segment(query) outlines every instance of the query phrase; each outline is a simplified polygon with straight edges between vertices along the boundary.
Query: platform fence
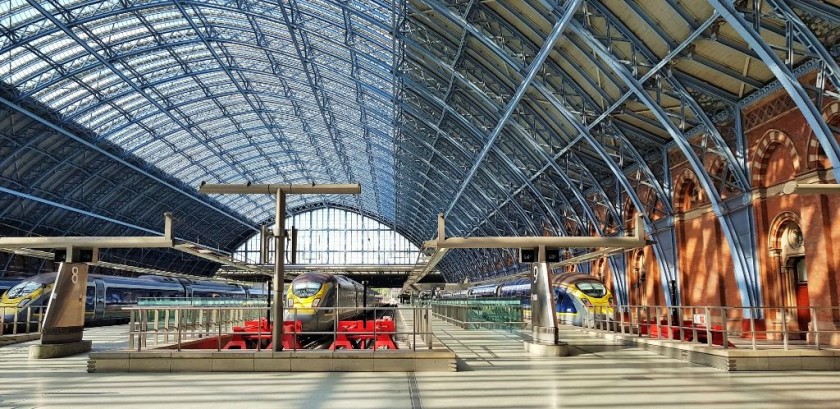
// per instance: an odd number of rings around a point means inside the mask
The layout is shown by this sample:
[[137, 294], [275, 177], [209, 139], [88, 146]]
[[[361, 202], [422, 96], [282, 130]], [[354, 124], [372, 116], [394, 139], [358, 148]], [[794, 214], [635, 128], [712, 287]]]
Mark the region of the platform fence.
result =
[[0, 307], [0, 335], [12, 335], [25, 334], [39, 332], [42, 324], [46, 306], [30, 306], [26, 307]]
[[840, 348], [840, 307], [736, 307], [714, 306], [656, 306], [618, 305], [609, 313], [603, 313], [592, 308], [586, 310], [582, 322], [585, 328], [635, 335], [640, 337], [706, 344], [712, 347], [748, 349], [809, 349]]
[[[219, 306], [211, 307], [179, 306], [138, 306], [124, 308], [130, 313], [128, 349], [139, 351], [150, 349], [207, 349], [219, 351], [235, 336], [256, 340], [254, 351], [270, 351], [271, 331], [269, 325], [270, 309], [266, 307], [244, 306]], [[296, 350], [328, 345], [339, 336], [375, 339], [381, 335], [390, 335], [401, 348], [406, 347], [411, 350], [432, 349], [435, 343], [431, 309], [427, 307], [402, 307], [341, 307], [285, 308], [285, 322], [293, 322], [311, 316], [313, 312], [330, 316], [337, 312], [341, 315], [353, 315], [370, 314], [370, 318], [354, 318], [350, 320], [340, 320], [326, 319], [330, 322], [326, 329], [320, 324], [316, 330], [305, 330], [306, 321], [302, 320], [303, 326], [290, 325], [283, 335], [290, 335], [296, 340], [305, 340], [307, 344], [296, 344], [284, 349]], [[340, 327], [340, 322], [358, 322], [373, 321], [388, 314], [393, 312], [394, 330], [382, 331], [379, 326], [371, 325], [371, 330], [350, 330]], [[263, 325], [246, 325], [246, 322], [259, 323]]]
[[522, 308], [519, 299], [454, 299], [452, 300], [438, 300], [428, 304], [432, 309], [435, 318], [443, 320], [465, 329], [502, 329], [510, 331], [523, 328], [525, 325]]

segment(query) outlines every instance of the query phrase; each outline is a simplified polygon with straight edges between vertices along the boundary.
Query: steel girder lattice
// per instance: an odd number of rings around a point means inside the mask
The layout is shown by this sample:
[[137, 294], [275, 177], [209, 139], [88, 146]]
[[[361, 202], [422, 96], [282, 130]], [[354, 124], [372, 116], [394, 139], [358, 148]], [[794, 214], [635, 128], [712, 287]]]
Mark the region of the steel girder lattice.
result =
[[[447, 212], [450, 235], [620, 235], [635, 210], [646, 214], [645, 229], [657, 238], [656, 254], [666, 282], [677, 278], [673, 240], [674, 196], [670, 168], [675, 159], [687, 158], [728, 236], [746, 304], [756, 304], [754, 245], [734, 237], [755, 236], [744, 201], [751, 190], [741, 110], [782, 88], [811, 124], [836, 173], [840, 166], [838, 142], [816, 110], [825, 98], [837, 98], [840, 10], [820, 0], [614, 2], [546, 0], [483, 2], [471, 0], [228, 1], [62, 2], [29, 0], [0, 7], [0, 72], [0, 80], [12, 90], [2, 102], [11, 113], [34, 101], [44, 108], [36, 113], [44, 124], [73, 130], [36, 146], [48, 150], [75, 136], [85, 142], [72, 154], [34, 164], [22, 147], [9, 143], [0, 148], [16, 158], [1, 164], [4, 175], [25, 174], [21, 181], [4, 176], [4, 188], [23, 194], [13, 199], [48, 207], [57, 215], [76, 212], [81, 219], [62, 228], [79, 235], [84, 224], [146, 230], [158, 211], [148, 203], [193, 203], [196, 219], [255, 225], [269, 220], [272, 204], [268, 198], [229, 197], [196, 202], [194, 188], [201, 180], [220, 182], [361, 182], [365, 192], [358, 198], [322, 197], [292, 199], [293, 210], [335, 206], [371, 215], [418, 244], [433, 235], [436, 212]], [[449, 281], [475, 280], [513, 273], [518, 267], [509, 251], [460, 251], [451, 253], [440, 266]], [[95, 161], [103, 145], [119, 160], [106, 167], [57, 177], [55, 170]], [[133, 170], [135, 181], [154, 176], [144, 187], [115, 193], [109, 180]], [[226, 237], [197, 223], [191, 233], [226, 247], [248, 235]], [[52, 215], [41, 221], [21, 213], [9, 218], [16, 227], [50, 225]], [[817, 71], [817, 82], [801, 86], [800, 77]], [[83, 183], [85, 196], [69, 187]], [[614, 269], [624, 263], [611, 257]]]

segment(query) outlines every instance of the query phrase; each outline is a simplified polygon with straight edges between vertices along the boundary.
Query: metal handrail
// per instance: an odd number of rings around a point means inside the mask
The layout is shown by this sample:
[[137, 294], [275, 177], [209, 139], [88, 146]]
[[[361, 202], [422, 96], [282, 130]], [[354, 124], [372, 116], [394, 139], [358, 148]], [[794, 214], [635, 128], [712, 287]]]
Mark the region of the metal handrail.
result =
[[34, 333], [40, 333], [42, 326], [46, 306], [28, 306], [23, 308], [13, 307], [0, 307], [0, 335], [14, 335]]
[[[840, 323], [840, 307], [740, 307], [718, 306], [669, 306], [617, 305], [614, 314], [598, 314], [592, 309], [585, 310], [584, 327], [594, 329], [632, 334], [642, 337], [651, 337], [652, 332], [656, 331], [656, 338], [688, 343], [707, 343], [711, 347], [724, 349], [734, 347], [753, 350], [779, 348], [786, 350], [794, 348], [822, 349], [828, 347], [840, 347], [840, 329], [831, 329], [819, 322]], [[811, 319], [799, 323], [797, 316], [806, 310]]]
[[[261, 307], [243, 307], [225, 306], [205, 307], [179, 306], [164, 308], [157, 306], [132, 306], [123, 309], [130, 312], [129, 339], [129, 349], [139, 351], [147, 347], [150, 340], [156, 347], [173, 346], [180, 351], [186, 343], [213, 336], [217, 337], [216, 350], [222, 350], [222, 337], [236, 335], [263, 337], [271, 334], [259, 325], [257, 331], [233, 331], [234, 327], [243, 326], [245, 321], [265, 319], [269, 308]], [[432, 349], [434, 340], [430, 309], [426, 307], [400, 307], [399, 310], [414, 310], [414, 317], [410, 330], [401, 330], [402, 323], [395, 322], [394, 331], [387, 332], [400, 339], [408, 342], [410, 349], [417, 350], [416, 336], [420, 336], [428, 349]], [[330, 311], [364, 310], [373, 311], [375, 316], [378, 312], [397, 308], [374, 307], [316, 307], [312, 308], [286, 308], [287, 314], [294, 320], [301, 310]], [[379, 331], [374, 325], [373, 330], [339, 331], [336, 323], [331, 331], [296, 331], [292, 334], [296, 336], [303, 335], [308, 336], [331, 335], [335, 338], [336, 334], [353, 335], [379, 335]], [[265, 349], [258, 341], [257, 351]]]

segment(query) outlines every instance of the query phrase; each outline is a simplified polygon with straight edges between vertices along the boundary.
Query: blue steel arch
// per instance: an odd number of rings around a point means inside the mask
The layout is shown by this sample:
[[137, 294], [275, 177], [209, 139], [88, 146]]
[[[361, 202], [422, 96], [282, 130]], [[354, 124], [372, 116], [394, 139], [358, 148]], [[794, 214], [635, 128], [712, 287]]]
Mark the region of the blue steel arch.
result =
[[[645, 221], [649, 232], [662, 230], [672, 219], [668, 152], [675, 149], [717, 151], [734, 175], [728, 186], [741, 194], [722, 203], [731, 212], [749, 189], [739, 109], [779, 86], [795, 90], [796, 76], [809, 66], [836, 87], [839, 73], [831, 45], [814, 30], [840, 26], [838, 8], [809, 0], [770, 0], [760, 16], [746, 2], [735, 7], [731, 1], [642, 3], [638, 2], [569, 1], [469, 2], [456, 4], [426, 0], [280, 1], [201, 2], [189, 0], [107, 4], [29, 0], [0, 13], [0, 54], [17, 63], [15, 73], [0, 66], [0, 81], [14, 90], [0, 104], [27, 115], [21, 105], [36, 101], [45, 105], [41, 124], [61, 134], [42, 143], [81, 142], [85, 153], [67, 152], [29, 140], [1, 149], [0, 170], [12, 172], [17, 165], [32, 169], [32, 175], [1, 180], [22, 194], [31, 182], [54, 202], [124, 221], [153, 220], [166, 203], [197, 203], [195, 222], [208, 220], [201, 210], [247, 229], [270, 216], [272, 202], [266, 198], [225, 197], [209, 202], [194, 195], [194, 184], [201, 180], [229, 182], [266, 181], [362, 182], [365, 193], [358, 198], [320, 197], [290, 199], [295, 208], [329, 203], [375, 214], [418, 243], [435, 232], [434, 215], [449, 206], [452, 231], [464, 234], [569, 234], [565, 229], [607, 231], [619, 228], [626, 201], [652, 217]], [[641, 88], [635, 91], [608, 62], [590, 56], [591, 46], [574, 35], [560, 36], [537, 71], [528, 71], [548, 33], [565, 17], [584, 38], [588, 32], [611, 47], [612, 61], [619, 59]], [[60, 206], [28, 221], [15, 198], [16, 203], [7, 213], [18, 225], [128, 232], [130, 227], [108, 227], [108, 220], [75, 216], [58, 225]], [[466, 251], [452, 254], [441, 266], [469, 270], [467, 275], [486, 277], [510, 271], [514, 266], [497, 268], [506, 252]], [[695, 47], [699, 43], [762, 61], [771, 69], [743, 73]], [[830, 158], [838, 152], [836, 141], [805, 98], [797, 102]], [[673, 119], [687, 124], [677, 132], [693, 143], [679, 148], [667, 123]], [[667, 8], [680, 18], [660, 25], [651, 7]], [[735, 140], [723, 138], [715, 129], [734, 116]], [[788, 52], [789, 67], [772, 60], [774, 51], [763, 54], [773, 40], [776, 52]], [[89, 161], [101, 153], [112, 160], [102, 169], [91, 168]], [[660, 117], [636, 110], [641, 102], [659, 106]], [[152, 260], [149, 252], [128, 252], [119, 256]], [[518, 89], [526, 101], [507, 105]], [[116, 205], [124, 209], [117, 219], [107, 211]], [[825, 85], [817, 85], [817, 98], [827, 95]], [[86, 45], [70, 37], [75, 33], [90, 40]], [[649, 186], [654, 193], [642, 198], [637, 193]], [[709, 5], [724, 6], [718, 19]], [[753, 225], [735, 235], [755, 234]], [[731, 28], [742, 36], [718, 35]], [[197, 235], [214, 236], [214, 232], [195, 229]]]

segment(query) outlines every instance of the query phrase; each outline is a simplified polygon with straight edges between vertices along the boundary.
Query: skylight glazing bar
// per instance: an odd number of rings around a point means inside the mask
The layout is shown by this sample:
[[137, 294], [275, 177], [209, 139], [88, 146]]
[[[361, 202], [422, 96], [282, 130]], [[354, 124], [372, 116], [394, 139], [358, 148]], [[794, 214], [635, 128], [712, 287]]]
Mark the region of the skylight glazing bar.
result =
[[501, 118], [496, 126], [488, 136], [484, 146], [475, 161], [472, 167], [462, 182], [461, 186], [447, 209], [444, 213], [445, 216], [449, 214], [461, 196], [483, 160], [489, 152], [493, 144], [500, 134], [502, 130], [532, 81], [538, 72], [543, 63], [553, 49], [555, 43], [571, 20], [576, 10], [582, 2], [582, 0], [570, 0], [567, 5], [564, 16], [556, 22], [551, 32], [545, 41], [542, 47], [532, 63], [525, 77], [518, 87], [512, 99], [508, 103]]

